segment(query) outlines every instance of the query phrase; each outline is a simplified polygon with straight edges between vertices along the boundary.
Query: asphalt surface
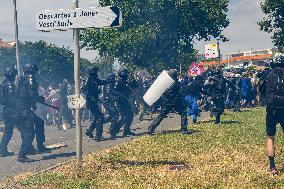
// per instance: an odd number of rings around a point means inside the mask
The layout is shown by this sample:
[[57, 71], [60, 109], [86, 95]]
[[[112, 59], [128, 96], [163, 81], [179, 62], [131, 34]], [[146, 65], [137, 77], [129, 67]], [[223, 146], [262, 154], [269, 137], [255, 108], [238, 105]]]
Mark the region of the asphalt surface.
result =
[[[17, 162], [17, 154], [21, 145], [21, 141], [19, 132], [15, 129], [12, 139], [9, 144], [10, 151], [15, 152], [15, 155], [10, 157], [0, 157], [0, 180], [8, 176], [15, 176], [23, 173], [30, 172], [37, 172], [48, 168], [56, 165], [73, 158], [76, 156], [75, 150], [76, 148], [76, 128], [70, 128], [64, 131], [63, 130], [59, 130], [54, 126], [45, 126], [46, 141], [45, 143], [47, 146], [52, 145], [66, 145], [66, 147], [62, 147], [57, 149], [52, 150], [51, 153], [39, 154], [35, 155], [31, 155], [28, 157], [37, 161], [30, 163], [21, 163]], [[106, 139], [98, 143], [90, 139], [84, 134], [89, 125], [89, 122], [82, 123], [83, 131], [83, 153], [84, 155], [104, 150], [132, 140], [140, 136], [147, 134], [147, 129], [151, 122], [150, 120], [138, 121], [136, 117], [132, 126], [132, 131], [138, 135], [136, 136], [123, 138], [121, 131], [118, 135], [118, 138], [115, 140], [109, 140], [108, 127], [108, 123], [104, 128], [104, 132], [103, 137]], [[170, 114], [168, 118], [164, 119], [160, 126], [157, 128], [156, 132], [158, 132], [180, 128], [180, 117], [175, 114]], [[1, 139], [4, 131], [4, 127], [3, 122], [0, 126], [0, 137]], [[200, 119], [203, 120], [207, 118], [209, 114], [203, 113]], [[147, 118], [147, 115], [144, 117]]]

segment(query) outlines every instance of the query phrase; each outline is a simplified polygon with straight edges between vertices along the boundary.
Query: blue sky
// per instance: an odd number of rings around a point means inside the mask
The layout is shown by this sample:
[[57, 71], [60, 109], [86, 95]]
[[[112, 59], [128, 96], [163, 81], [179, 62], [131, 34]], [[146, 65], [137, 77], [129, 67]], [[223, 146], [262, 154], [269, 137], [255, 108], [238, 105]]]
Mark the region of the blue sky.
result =
[[[264, 32], [259, 30], [257, 23], [263, 16], [260, 7], [260, 2], [263, 0], [230, 0], [228, 16], [231, 22], [229, 27], [224, 30], [224, 35], [231, 40], [221, 45], [222, 54], [243, 50], [263, 48], [269, 48], [273, 47], [270, 36]], [[35, 16], [36, 12], [47, 9], [72, 8], [72, 0], [18, 0], [19, 34], [19, 38], [21, 41], [25, 41], [29, 40], [34, 41], [42, 39], [48, 42], [57, 44], [61, 46], [63, 45], [72, 47], [72, 32], [61, 32], [57, 31], [46, 33], [36, 31], [35, 26]], [[0, 38], [7, 40], [13, 40], [14, 36], [13, 15], [13, 0], [0, 0]], [[80, 7], [90, 7], [98, 5], [98, 0], [80, 0]], [[93, 52], [86, 52], [82, 49], [82, 56], [90, 59], [94, 59], [97, 53]], [[204, 52], [204, 45], [209, 42], [197, 42], [193, 45], [202, 53]]]

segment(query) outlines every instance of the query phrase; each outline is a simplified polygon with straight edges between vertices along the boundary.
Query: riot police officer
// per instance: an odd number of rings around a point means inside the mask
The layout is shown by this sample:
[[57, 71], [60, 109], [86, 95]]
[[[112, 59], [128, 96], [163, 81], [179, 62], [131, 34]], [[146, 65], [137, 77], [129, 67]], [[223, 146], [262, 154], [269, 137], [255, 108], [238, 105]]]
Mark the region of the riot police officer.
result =
[[190, 134], [189, 130], [188, 129], [187, 108], [185, 102], [185, 98], [183, 92], [182, 94], [182, 90], [180, 82], [178, 82], [178, 77], [177, 72], [175, 69], [171, 69], [168, 73], [175, 81], [174, 85], [164, 94], [164, 99], [161, 107], [161, 111], [151, 124], [148, 129], [148, 134], [151, 136], [156, 128], [167, 115], [169, 113], [174, 110], [178, 112], [181, 117], [181, 130], [180, 130], [182, 134]]
[[25, 64], [23, 68], [24, 75], [19, 78], [17, 95], [18, 97], [17, 107], [17, 111], [19, 111], [19, 115], [17, 121], [17, 125], [21, 133], [22, 143], [19, 155], [17, 160], [20, 162], [31, 162], [31, 160], [25, 155], [29, 154], [31, 149], [33, 148], [32, 143], [34, 138], [36, 134], [37, 147], [39, 152], [44, 152], [49, 151], [44, 145], [45, 140], [44, 127], [44, 121], [33, 112], [36, 110], [36, 104], [37, 102], [41, 103], [45, 103], [45, 98], [39, 95], [38, 90], [39, 85], [36, 80], [35, 76], [38, 71], [37, 65], [31, 64]]
[[211, 102], [210, 107], [210, 111], [211, 115], [215, 115], [216, 119], [215, 123], [218, 124], [222, 123], [221, 122], [221, 115], [224, 111], [225, 107], [225, 96], [224, 96], [226, 93], [226, 85], [227, 83], [229, 87], [235, 90], [235, 86], [229, 81], [225, 78], [224, 79], [222, 69], [221, 67], [217, 67], [217, 68], [215, 71], [214, 76], [209, 79], [208, 83], [204, 84], [206, 85], [205, 88], [207, 88], [207, 91], [206, 91], [209, 96], [208, 100]]
[[[106, 85], [104, 92], [102, 103], [104, 107], [108, 113], [108, 119], [105, 120], [105, 122], [110, 122], [109, 132], [111, 136], [112, 139], [115, 139], [116, 135], [116, 130], [118, 122], [119, 116], [119, 111], [117, 107], [117, 98], [113, 93], [114, 87], [114, 83], [109, 83], [111, 84]], [[108, 80], [113, 81], [115, 81], [115, 76], [114, 74], [110, 76], [109, 76]]]
[[234, 91], [233, 95], [233, 99], [234, 107], [235, 105], [234, 111], [240, 112], [241, 110], [241, 84], [240, 78], [236, 77], [235, 77], [232, 82], [232, 83], [235, 87], [235, 90], [232, 89], [232, 91]]
[[3, 106], [3, 115], [5, 127], [4, 135], [3, 136], [0, 145], [0, 156], [4, 157], [13, 155], [14, 153], [9, 152], [7, 147], [9, 142], [11, 139], [13, 132], [14, 126], [16, 125], [17, 113], [15, 110], [16, 108], [16, 100], [15, 102], [16, 96], [16, 87], [14, 83], [17, 74], [17, 70], [13, 68], [7, 68], [4, 73], [5, 79], [2, 84], [1, 87], [0, 97], [1, 103]]
[[[103, 80], [99, 80], [98, 75], [99, 69], [96, 67], [94, 67], [89, 70], [89, 76], [86, 81], [84, 86], [83, 87], [83, 92], [85, 93], [86, 97], [86, 105], [89, 110], [90, 110], [94, 117], [90, 126], [88, 130], [87, 128], [86, 135], [89, 137], [93, 139], [94, 138], [97, 142], [101, 141], [102, 137], [104, 120], [104, 116], [99, 107], [99, 92], [100, 94], [99, 87], [102, 86], [112, 82], [114, 81]], [[93, 132], [96, 128], [96, 137], [94, 137], [93, 133]]]
[[133, 121], [134, 114], [129, 100], [131, 93], [131, 89], [130, 85], [128, 81], [129, 71], [124, 69], [125, 70], [121, 70], [118, 74], [119, 78], [116, 82], [114, 88], [113, 95], [114, 93], [117, 97], [117, 103], [121, 118], [120, 119], [117, 125], [116, 132], [117, 134], [120, 130], [120, 128], [124, 127], [123, 137], [124, 136], [128, 136], [135, 135], [135, 133], [131, 132], [130, 128]]

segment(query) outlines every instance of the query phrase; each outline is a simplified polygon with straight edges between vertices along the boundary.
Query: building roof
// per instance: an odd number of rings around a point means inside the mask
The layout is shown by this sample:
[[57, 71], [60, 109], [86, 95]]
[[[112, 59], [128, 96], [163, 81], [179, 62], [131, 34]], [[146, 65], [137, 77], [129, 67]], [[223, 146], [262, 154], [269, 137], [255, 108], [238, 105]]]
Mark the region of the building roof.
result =
[[[228, 60], [223, 60], [222, 59], [221, 64], [226, 64], [238, 61], [252, 61], [259, 60], [268, 59], [272, 58], [272, 54], [265, 54], [261, 55], [247, 56], [233, 57]], [[218, 65], [218, 61], [211, 61], [209, 62], [200, 62], [200, 65], [205, 66], [214, 66]]]
[[16, 42], [7, 42], [3, 41], [0, 37], [0, 48], [10, 48], [14, 47], [15, 43]]

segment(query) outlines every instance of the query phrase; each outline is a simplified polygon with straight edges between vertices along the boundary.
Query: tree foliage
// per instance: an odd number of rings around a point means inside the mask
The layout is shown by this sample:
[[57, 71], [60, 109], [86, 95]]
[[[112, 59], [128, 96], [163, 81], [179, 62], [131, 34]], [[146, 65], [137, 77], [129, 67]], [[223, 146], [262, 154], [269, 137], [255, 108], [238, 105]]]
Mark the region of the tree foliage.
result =
[[100, 0], [100, 4], [103, 6], [117, 5], [122, 9], [123, 21], [122, 27], [118, 29], [89, 29], [84, 31], [81, 36], [82, 45], [92, 49], [99, 50], [99, 54], [107, 53], [119, 59], [119, 61], [129, 65], [133, 65], [150, 70], [157, 70], [158, 68], [175, 67], [179, 64], [192, 59], [193, 51], [193, 41], [196, 37], [199, 40], [208, 40], [212, 37], [220, 37], [226, 39], [222, 34], [222, 29], [228, 26], [229, 22], [226, 15], [228, 3], [228, 0], [136, 0]]
[[93, 64], [99, 68], [100, 72], [100, 78], [105, 79], [107, 79], [108, 76], [114, 73], [113, 65], [114, 61], [114, 59], [107, 54], [105, 54], [107, 53], [103, 54], [103, 56], [97, 57], [93, 62]]
[[260, 29], [266, 32], [274, 34], [272, 35], [273, 42], [282, 52], [284, 49], [284, 1], [282, 0], [265, 0], [261, 5], [262, 10], [266, 17], [264, 17], [262, 21], [258, 23], [260, 27]]
[[[58, 47], [55, 45], [44, 42], [45, 41], [29, 42], [29, 41], [24, 43], [20, 43], [19, 50], [20, 48], [20, 61], [21, 65], [28, 63], [37, 64], [39, 68], [39, 81], [44, 84], [47, 85], [51, 83], [60, 83], [65, 78], [73, 82], [73, 52], [67, 48], [63, 47]], [[8, 49], [6, 48], [0, 48], [0, 64], [1, 76], [3, 76], [3, 71], [8, 67], [15, 67], [16, 63], [15, 48]], [[87, 67], [91, 65], [89, 61], [85, 59], [81, 59], [81, 69], [83, 73], [86, 72]]]

